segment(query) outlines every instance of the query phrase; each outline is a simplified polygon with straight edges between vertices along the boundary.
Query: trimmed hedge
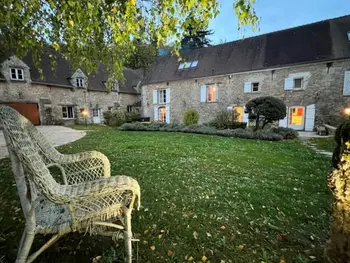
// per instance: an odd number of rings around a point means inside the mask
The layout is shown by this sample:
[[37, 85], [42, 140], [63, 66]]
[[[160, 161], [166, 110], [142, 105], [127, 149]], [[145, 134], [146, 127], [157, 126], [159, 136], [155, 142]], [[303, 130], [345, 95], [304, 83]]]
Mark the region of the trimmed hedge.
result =
[[274, 133], [279, 134], [284, 138], [282, 139], [293, 139], [298, 138], [299, 134], [296, 130], [289, 128], [282, 127], [278, 127], [276, 128], [272, 128], [270, 131]]
[[189, 110], [185, 111], [183, 121], [185, 125], [197, 124], [199, 119], [199, 115], [197, 111], [193, 109], [187, 109]]
[[118, 130], [127, 131], [155, 131], [178, 132], [201, 134], [240, 138], [251, 139], [267, 140], [272, 141], [279, 141], [283, 139], [282, 135], [268, 131], [260, 130], [255, 132], [250, 129], [241, 129], [241, 128], [230, 130], [232, 129], [219, 130], [214, 127], [203, 125], [190, 125], [186, 126], [181, 124], [173, 124], [153, 123], [149, 125], [145, 125], [139, 122], [133, 123], [126, 123], [121, 126]]

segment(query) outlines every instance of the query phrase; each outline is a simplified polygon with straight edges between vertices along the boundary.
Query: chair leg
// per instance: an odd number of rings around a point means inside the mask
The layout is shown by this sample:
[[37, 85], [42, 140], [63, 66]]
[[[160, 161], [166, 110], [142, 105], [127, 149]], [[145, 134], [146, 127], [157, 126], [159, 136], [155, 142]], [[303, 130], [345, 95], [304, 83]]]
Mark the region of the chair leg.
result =
[[29, 229], [26, 227], [22, 236], [20, 245], [19, 250], [17, 256], [16, 263], [26, 263], [27, 258], [31, 248], [32, 244], [34, 240], [35, 234], [34, 229]]
[[132, 241], [131, 222], [131, 209], [130, 211], [126, 211], [125, 216], [124, 222], [125, 222], [124, 238], [125, 246], [125, 250], [126, 254], [125, 259], [126, 263], [131, 263], [132, 261]]
[[52, 245], [62, 237], [63, 235], [56, 234], [38, 250], [31, 255], [30, 256], [26, 262], [26, 263], [30, 263], [34, 261], [38, 256]]

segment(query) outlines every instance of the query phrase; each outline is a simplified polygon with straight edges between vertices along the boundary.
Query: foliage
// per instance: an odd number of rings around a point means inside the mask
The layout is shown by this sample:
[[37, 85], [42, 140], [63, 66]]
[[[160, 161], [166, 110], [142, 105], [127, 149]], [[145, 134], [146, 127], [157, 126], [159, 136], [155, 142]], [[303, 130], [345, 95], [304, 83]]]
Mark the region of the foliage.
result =
[[345, 143], [350, 141], [350, 120], [348, 120], [338, 126], [335, 132], [335, 136], [334, 136], [336, 144], [335, 148], [333, 152], [332, 163], [334, 168], [337, 168], [341, 160], [341, 156], [346, 148], [346, 147]]
[[146, 73], [154, 61], [157, 55], [157, 48], [155, 44], [156, 43], [145, 43], [140, 40], [136, 40], [135, 42], [134, 40], [135, 49], [130, 58], [126, 61], [125, 66], [134, 69], [143, 69]]
[[194, 124], [194, 125], [169, 124], [163, 123], [154, 123], [150, 125], [145, 125], [139, 122], [133, 123], [125, 123], [118, 129], [124, 131], [156, 131], [179, 132], [200, 134], [213, 135], [227, 137], [233, 137], [249, 139], [267, 140], [274, 141], [278, 141], [283, 139], [282, 135], [268, 131], [257, 131], [255, 132], [249, 129], [243, 129], [239, 128], [235, 129], [229, 129], [219, 130], [212, 126]]
[[187, 29], [184, 34], [184, 38], [181, 41], [181, 48], [185, 50], [188, 49], [192, 50], [193, 49], [206, 47], [211, 46], [211, 41], [208, 37], [214, 34], [214, 32], [205, 28], [200, 28], [196, 30], [194, 30], [191, 24], [190, 25]]
[[199, 115], [197, 111], [194, 109], [189, 109], [184, 112], [183, 124], [184, 123], [186, 125], [197, 124], [199, 119]]
[[231, 128], [234, 126], [233, 123], [236, 123], [239, 116], [239, 114], [237, 111], [233, 110], [233, 111], [224, 110], [218, 112], [213, 120], [208, 123], [208, 125], [216, 127], [218, 129], [226, 129]]
[[252, 31], [254, 32], [259, 26], [259, 19], [257, 16], [253, 7], [256, 2], [256, 0], [236, 0], [233, 5], [236, 16], [237, 14], [238, 20], [238, 28], [240, 31], [241, 27], [249, 26], [252, 26]]
[[103, 114], [104, 121], [106, 125], [109, 125], [110, 120], [112, 115], [112, 111], [108, 110], [109, 111], [104, 111]]
[[[180, 133], [150, 132], [123, 132], [113, 129], [89, 132], [82, 139], [58, 148], [60, 152], [67, 154], [94, 150], [101, 151], [109, 158], [113, 175], [126, 174], [138, 180], [142, 188], [141, 211], [134, 211], [132, 221], [134, 236], [142, 241], [133, 244], [135, 259], [137, 254], [140, 262], [164, 263], [177, 262], [191, 262], [184, 258], [194, 257], [193, 262], [200, 262], [204, 254], [210, 262], [231, 262], [240, 263], [281, 262], [282, 255], [285, 262], [303, 263], [298, 258], [306, 258], [305, 262], [311, 262], [310, 256], [316, 256], [315, 262], [323, 262], [324, 246], [328, 237], [330, 206], [330, 195], [325, 182], [325, 176], [329, 169], [329, 160], [303, 145], [298, 141], [271, 142], [212, 136], [202, 136]], [[14, 183], [10, 160], [6, 158], [0, 160], [0, 198], [2, 207], [0, 211], [0, 258], [5, 257], [3, 262], [14, 262], [18, 245], [23, 229], [23, 215]], [[109, 237], [90, 236], [76, 233], [65, 236], [41, 255], [37, 263], [90, 262], [97, 256], [102, 255], [102, 263], [109, 255], [118, 257], [117, 253], [123, 251], [123, 241], [118, 241], [115, 253], [108, 253], [111, 247], [116, 247]], [[47, 241], [47, 236], [35, 239], [34, 246], [38, 248]], [[167, 250], [173, 250], [173, 254], [168, 256]], [[195, 231], [199, 235], [196, 240], [193, 235]], [[238, 246], [245, 244], [243, 250]]]
[[[218, 13], [219, 4], [218, 0], [192, 1], [168, 0], [164, 1], [128, 0], [120, 1], [112, 0], [108, 1], [94, 0], [77, 1], [69, 0], [56, 1], [52, 0], [45, 1], [35, 0], [19, 1], [3, 0], [0, 6], [0, 30], [1, 34], [0, 51], [6, 52], [16, 46], [16, 55], [21, 58], [31, 51], [36, 65], [40, 68], [39, 63], [44, 46], [48, 45], [53, 49], [62, 53], [65, 58], [72, 62], [74, 68], [83, 66], [89, 75], [96, 67], [96, 61], [106, 65], [109, 71], [115, 79], [123, 79], [122, 69], [135, 49], [135, 39], [141, 39], [149, 43], [154, 43], [158, 47], [167, 44], [169, 40], [174, 40], [175, 48], [174, 53], [177, 54], [184, 31], [191, 25], [194, 31], [207, 26]], [[254, 0], [237, 0], [234, 5], [235, 11], [239, 19], [239, 25], [257, 24], [255, 13], [252, 7]], [[51, 59], [53, 65], [56, 59]]]
[[282, 100], [271, 96], [266, 96], [264, 97], [258, 97], [249, 101], [246, 105], [246, 112], [250, 115], [247, 117], [251, 120], [255, 120], [255, 129], [258, 130], [260, 126], [260, 122], [262, 122], [262, 130], [266, 124], [285, 118], [286, 114], [286, 106]]
[[139, 121], [140, 117], [140, 115], [134, 112], [125, 112], [124, 115], [125, 113], [125, 118], [126, 122], [134, 122]]
[[118, 127], [125, 123], [126, 121], [126, 119], [125, 112], [119, 110], [115, 110], [111, 112], [111, 114], [110, 118], [108, 122], [108, 125], [114, 127]]
[[279, 134], [285, 139], [293, 139], [298, 138], [299, 134], [296, 130], [290, 128], [282, 127], [278, 127], [276, 128], [272, 128], [271, 131], [275, 133]]

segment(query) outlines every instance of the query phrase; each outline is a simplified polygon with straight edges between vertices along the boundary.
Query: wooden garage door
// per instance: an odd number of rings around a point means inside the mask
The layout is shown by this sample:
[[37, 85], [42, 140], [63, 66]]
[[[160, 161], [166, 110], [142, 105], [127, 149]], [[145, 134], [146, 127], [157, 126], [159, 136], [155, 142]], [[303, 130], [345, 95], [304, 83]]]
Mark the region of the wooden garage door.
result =
[[16, 110], [30, 121], [35, 125], [40, 125], [40, 118], [38, 104], [34, 103], [7, 103], [5, 104], [15, 109]]

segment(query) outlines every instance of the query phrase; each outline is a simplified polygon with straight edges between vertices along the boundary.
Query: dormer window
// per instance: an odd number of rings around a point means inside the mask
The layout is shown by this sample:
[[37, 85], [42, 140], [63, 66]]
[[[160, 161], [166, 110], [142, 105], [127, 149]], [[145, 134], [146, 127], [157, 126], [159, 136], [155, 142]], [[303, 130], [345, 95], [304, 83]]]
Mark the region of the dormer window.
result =
[[79, 87], [84, 87], [84, 83], [83, 78], [76, 78], [76, 86]]
[[23, 69], [19, 68], [10, 68], [10, 72], [11, 80], [24, 80], [24, 74]]

